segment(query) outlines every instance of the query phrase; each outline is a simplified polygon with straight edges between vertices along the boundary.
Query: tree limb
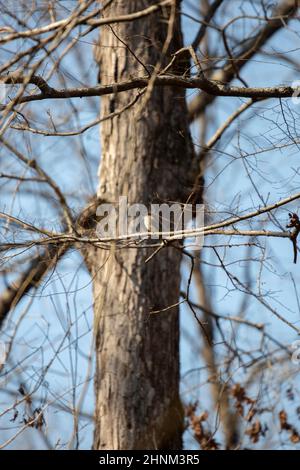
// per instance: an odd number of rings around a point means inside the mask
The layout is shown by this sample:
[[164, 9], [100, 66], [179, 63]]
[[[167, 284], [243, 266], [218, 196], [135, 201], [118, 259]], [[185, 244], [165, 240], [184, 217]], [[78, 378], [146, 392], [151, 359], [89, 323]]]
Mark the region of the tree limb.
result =
[[[155, 86], [172, 86], [180, 88], [193, 89], [200, 89], [212, 97], [216, 96], [239, 97], [256, 99], [279, 98], [288, 98], [293, 96], [298, 89], [291, 86], [257, 87], [243, 87], [231, 86], [207, 79], [203, 75], [199, 77], [184, 78], [180, 76], [172, 75], [158, 75], [155, 79]], [[39, 76], [33, 76], [29, 79], [29, 83], [34, 84], [42, 91], [38, 94], [22, 96], [16, 102], [16, 104], [52, 99], [80, 98], [85, 97], [102, 96], [135, 89], [142, 89], [147, 87], [152, 77], [139, 77], [113, 84], [105, 85], [99, 85], [92, 87], [88, 87], [64, 89], [55, 89], [51, 87]], [[13, 76], [0, 77], [0, 82], [5, 83], [23, 83], [28, 77], [17, 74]], [[2, 105], [2, 110], [6, 107]]]

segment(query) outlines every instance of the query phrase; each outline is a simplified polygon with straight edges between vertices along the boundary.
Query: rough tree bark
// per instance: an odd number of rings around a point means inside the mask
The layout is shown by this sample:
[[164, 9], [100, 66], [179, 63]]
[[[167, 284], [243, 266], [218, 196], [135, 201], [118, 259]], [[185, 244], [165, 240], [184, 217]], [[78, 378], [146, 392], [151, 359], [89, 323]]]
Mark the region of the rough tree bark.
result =
[[[166, 247], [146, 265], [145, 260], [151, 253], [150, 249], [132, 249], [106, 252], [90, 248], [87, 256], [94, 287], [96, 351], [97, 360], [95, 385], [96, 399], [94, 449], [178, 449], [182, 446], [183, 411], [179, 396], [179, 329], [178, 306], [151, 315], [152, 310], [159, 310], [177, 304], [179, 298], [181, 253], [175, 247]], [[134, 107], [101, 125], [101, 161], [99, 173], [98, 197], [109, 202], [116, 202], [121, 195], [127, 195], [129, 203], [144, 203], [174, 201], [186, 202], [192, 186], [188, 174], [195, 161], [187, 122], [187, 111], [184, 91], [174, 88], [156, 88], [152, 90], [150, 97], [146, 102], [141, 99]], [[179, 16], [169, 6], [146, 18], [105, 28], [101, 32], [98, 57], [102, 84], [123, 80], [139, 73], [146, 73], [145, 67], [152, 73], [158, 62], [166, 63], [170, 60], [171, 54], [183, 46]], [[101, 100], [101, 116], [121, 108], [132, 100], [137, 92], [132, 91], [105, 97]], [[112, 16], [138, 11], [142, 5], [139, 0], [114, 1], [105, 13]], [[157, 2], [152, 0], [143, 1], [144, 8]], [[171, 38], [166, 55], [162, 58], [162, 51]]]

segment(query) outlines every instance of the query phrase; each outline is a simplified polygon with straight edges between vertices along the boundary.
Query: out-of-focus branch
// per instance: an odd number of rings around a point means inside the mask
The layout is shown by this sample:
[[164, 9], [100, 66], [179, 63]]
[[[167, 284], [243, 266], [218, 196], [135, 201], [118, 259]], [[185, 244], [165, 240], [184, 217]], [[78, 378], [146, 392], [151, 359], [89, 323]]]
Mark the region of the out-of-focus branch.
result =
[[[283, 0], [273, 13], [274, 19], [269, 19], [266, 25], [251, 41], [237, 57], [230, 58], [224, 68], [212, 75], [211, 79], [220, 81], [228, 84], [235, 76], [237, 71], [241, 70], [241, 68], [249, 62], [249, 61], [274, 34], [284, 26], [295, 14], [299, 5], [299, 0]], [[211, 94], [207, 95], [202, 93], [192, 100], [189, 106], [189, 118], [191, 122], [198, 117], [203, 112], [206, 107], [214, 101], [216, 95]]]
[[204, 18], [201, 26], [191, 46], [195, 49], [199, 46], [204, 36], [209, 23], [213, 17], [219, 7], [223, 2], [223, 0], [215, 0], [211, 5], [208, 10]]
[[44, 276], [55, 267], [56, 263], [61, 259], [68, 249], [70, 245], [68, 244], [58, 246], [50, 246], [44, 250], [42, 254], [37, 255], [31, 262], [27, 269], [22, 273], [18, 279], [10, 284], [0, 295], [0, 329], [9, 312], [16, 306], [26, 293], [28, 293], [33, 288], [37, 288]]
[[204, 169], [206, 162], [206, 158], [215, 145], [221, 138], [225, 132], [235, 120], [237, 118], [255, 102], [251, 99], [245, 103], [244, 103], [227, 118], [224, 122], [217, 130], [207, 143], [197, 155], [198, 168], [198, 172], [195, 178], [193, 187], [192, 192], [193, 196], [192, 197], [197, 199], [199, 192], [201, 193], [203, 190], [203, 183]]
[[214, 340], [214, 326], [212, 316], [207, 314], [206, 312], [211, 310], [211, 308], [203, 281], [203, 276], [200, 268], [198, 265], [194, 272], [194, 278], [197, 290], [198, 300], [199, 304], [203, 307], [203, 323], [205, 323], [206, 332], [209, 337], [210, 341], [203, 341], [203, 356], [207, 366], [210, 378], [211, 389], [215, 407], [219, 410], [219, 415], [225, 438], [225, 444], [227, 449], [233, 449], [238, 443], [239, 438], [238, 417], [237, 413], [232, 408], [230, 404], [229, 392], [225, 384], [220, 377], [220, 371], [218, 370], [213, 342]]

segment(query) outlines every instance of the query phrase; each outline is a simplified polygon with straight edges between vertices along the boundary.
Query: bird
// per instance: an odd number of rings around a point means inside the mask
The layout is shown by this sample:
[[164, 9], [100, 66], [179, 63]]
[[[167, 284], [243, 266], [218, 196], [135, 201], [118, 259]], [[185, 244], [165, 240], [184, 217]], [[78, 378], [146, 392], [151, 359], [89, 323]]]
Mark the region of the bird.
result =
[[290, 218], [289, 222], [286, 226], [286, 228], [290, 228], [294, 229], [290, 232], [290, 238], [293, 244], [294, 256], [294, 262], [296, 265], [297, 261], [297, 238], [300, 231], [300, 223], [299, 216], [295, 213], [289, 213], [289, 218]]

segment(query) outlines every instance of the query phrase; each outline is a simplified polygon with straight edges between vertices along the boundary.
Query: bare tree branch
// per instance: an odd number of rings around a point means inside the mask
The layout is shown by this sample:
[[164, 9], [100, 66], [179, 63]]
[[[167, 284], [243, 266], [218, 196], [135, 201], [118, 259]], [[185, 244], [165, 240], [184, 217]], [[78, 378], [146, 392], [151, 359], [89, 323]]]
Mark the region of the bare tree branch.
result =
[[[247, 64], [252, 57], [257, 53], [265, 43], [293, 17], [297, 11], [299, 4], [299, 0], [283, 0], [276, 9], [274, 13], [274, 19], [269, 18], [267, 24], [251, 42], [247, 44], [247, 47], [236, 57], [229, 59], [222, 71], [218, 71], [212, 76], [212, 80], [217, 80], [226, 83], [230, 82], [234, 78], [237, 71], [241, 70], [243, 66]], [[189, 119], [192, 121], [203, 112], [206, 107], [213, 102], [215, 96], [221, 96], [211, 94], [207, 95], [202, 93], [195, 98], [189, 105]], [[248, 96], [254, 98], [254, 95]]]
[[[258, 87], [241, 87], [225, 85], [215, 81], [206, 79], [204, 76], [198, 77], [184, 78], [180, 76], [170, 75], [158, 75], [155, 79], [154, 85], [162, 87], [171, 86], [189, 89], [200, 89], [209, 95], [214, 96], [240, 97], [256, 99], [279, 98], [289, 98], [293, 96], [298, 88], [294, 88], [290, 86]], [[58, 90], [48, 86], [41, 77], [35, 76], [29, 78], [21, 75], [17, 75], [12, 78], [9, 76], [0, 78], [1, 83], [22, 83], [27, 79], [29, 83], [33, 83], [40, 88], [41, 93], [34, 95], [21, 96], [16, 102], [16, 104], [45, 100], [46, 99], [55, 99], [78, 98], [108, 95], [135, 89], [143, 89], [147, 87], [151, 78], [145, 77], [138, 77], [126, 81], [108, 85], [98, 85], [93, 87], [62, 89]], [[2, 105], [2, 110], [6, 107]]]

